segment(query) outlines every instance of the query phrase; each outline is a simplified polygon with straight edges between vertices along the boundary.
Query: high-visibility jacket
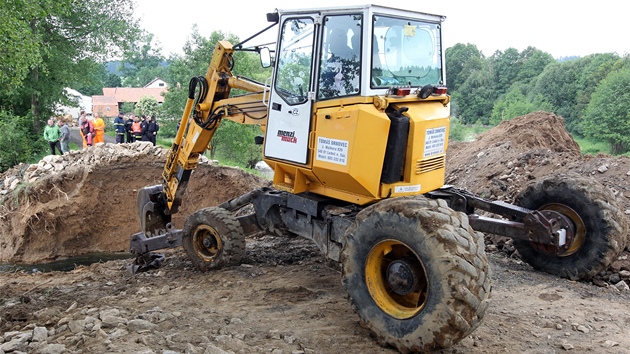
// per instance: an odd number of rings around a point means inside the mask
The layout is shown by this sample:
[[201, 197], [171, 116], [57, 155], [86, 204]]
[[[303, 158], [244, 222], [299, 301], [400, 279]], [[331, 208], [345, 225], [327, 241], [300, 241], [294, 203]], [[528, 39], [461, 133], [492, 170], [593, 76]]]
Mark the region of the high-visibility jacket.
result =
[[132, 131], [134, 138], [138, 141], [142, 139], [142, 132], [141, 123], [139, 122], [134, 122], [132, 125]]

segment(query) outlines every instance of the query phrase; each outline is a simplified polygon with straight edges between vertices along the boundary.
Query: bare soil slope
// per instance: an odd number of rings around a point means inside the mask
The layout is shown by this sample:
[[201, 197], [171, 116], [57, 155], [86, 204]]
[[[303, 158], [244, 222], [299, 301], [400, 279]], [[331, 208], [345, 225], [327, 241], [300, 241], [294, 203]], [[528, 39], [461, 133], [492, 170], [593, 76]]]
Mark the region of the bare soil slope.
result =
[[[34, 181], [18, 186], [4, 197], [3, 207], [0, 213], [0, 262], [33, 263], [88, 253], [107, 252], [126, 252], [129, 248], [129, 236], [139, 231], [140, 226], [136, 206], [136, 195], [139, 188], [161, 183], [161, 175], [165, 160], [165, 151], [160, 147], [153, 147], [148, 143], [119, 145], [106, 144], [64, 156], [48, 156], [49, 163], [39, 163], [44, 167], [21, 166], [4, 174], [3, 180], [15, 175]], [[201, 208], [218, 204], [258, 187], [269, 184], [265, 180], [236, 168], [222, 167], [202, 164], [194, 172], [185, 195], [180, 213], [174, 216], [173, 221], [176, 227], [182, 227], [186, 216]], [[46, 170], [47, 165], [56, 166]], [[42, 175], [36, 172], [44, 169]]]

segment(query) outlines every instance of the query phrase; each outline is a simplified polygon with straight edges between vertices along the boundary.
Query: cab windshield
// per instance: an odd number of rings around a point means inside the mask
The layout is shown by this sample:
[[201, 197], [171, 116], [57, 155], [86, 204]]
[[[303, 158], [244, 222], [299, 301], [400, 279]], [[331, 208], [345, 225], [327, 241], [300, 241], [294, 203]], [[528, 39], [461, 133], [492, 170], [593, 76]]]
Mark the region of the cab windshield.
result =
[[373, 37], [371, 83], [371, 88], [383, 88], [402, 85], [418, 86], [442, 84], [443, 73], [440, 43], [440, 23], [434, 23], [376, 15], [373, 19]]

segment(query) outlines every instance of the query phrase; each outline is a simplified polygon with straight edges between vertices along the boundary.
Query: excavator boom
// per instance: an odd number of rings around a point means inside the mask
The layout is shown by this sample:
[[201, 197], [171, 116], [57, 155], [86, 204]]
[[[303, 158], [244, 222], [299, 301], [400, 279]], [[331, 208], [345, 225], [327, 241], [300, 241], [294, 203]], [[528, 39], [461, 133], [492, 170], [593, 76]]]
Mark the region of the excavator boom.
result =
[[[224, 118], [244, 124], [257, 124], [264, 130], [266, 125], [267, 109], [263, 101], [265, 94], [265, 85], [245, 78], [233, 76], [231, 70], [234, 64], [232, 43], [225, 41], [218, 41], [205, 76], [195, 77], [190, 81], [187, 100], [177, 133], [170, 149], [167, 154], [166, 161], [162, 174], [162, 184], [142, 188], [137, 195], [137, 205], [142, 232], [146, 238], [165, 234], [170, 227], [171, 215], [177, 213], [192, 171], [197, 168], [199, 158], [209, 147], [212, 139]], [[248, 94], [229, 98], [231, 89], [240, 89], [250, 93]]]

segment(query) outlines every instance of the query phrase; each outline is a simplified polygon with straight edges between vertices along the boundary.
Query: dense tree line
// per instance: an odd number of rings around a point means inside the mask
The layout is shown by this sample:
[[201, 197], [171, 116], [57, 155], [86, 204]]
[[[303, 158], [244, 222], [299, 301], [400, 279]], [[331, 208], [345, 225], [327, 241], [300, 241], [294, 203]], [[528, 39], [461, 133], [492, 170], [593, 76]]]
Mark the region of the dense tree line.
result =
[[563, 117], [568, 130], [575, 135], [586, 137], [608, 143], [613, 153], [618, 154], [630, 151], [630, 104], [628, 100], [630, 85], [630, 58], [626, 55], [622, 57], [614, 53], [594, 54], [584, 57], [560, 61], [553, 59], [551, 55], [531, 47], [519, 52], [513, 48], [495, 52], [492, 56], [486, 57], [472, 44], [458, 44], [445, 50], [447, 85], [452, 96], [452, 115], [462, 124], [474, 124], [495, 125], [505, 120], [539, 110], [552, 112]]

